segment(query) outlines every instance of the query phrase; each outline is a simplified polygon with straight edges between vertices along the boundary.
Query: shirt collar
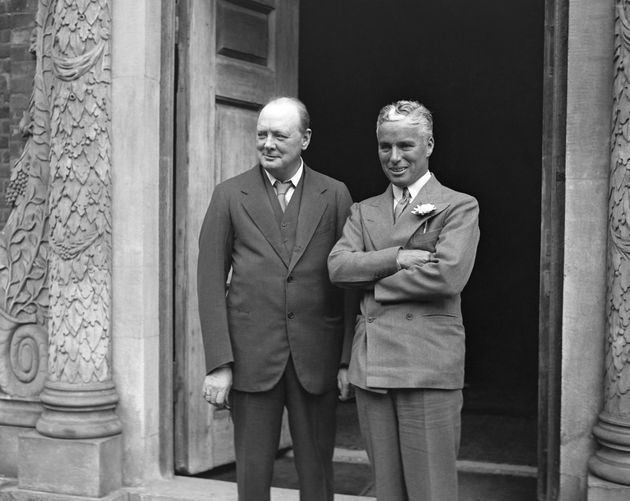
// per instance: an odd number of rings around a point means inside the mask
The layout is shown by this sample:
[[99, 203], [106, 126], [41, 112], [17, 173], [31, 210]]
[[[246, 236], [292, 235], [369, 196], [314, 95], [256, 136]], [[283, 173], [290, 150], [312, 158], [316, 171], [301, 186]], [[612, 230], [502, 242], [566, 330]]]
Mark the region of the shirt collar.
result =
[[[410, 200], [414, 200], [424, 185], [428, 182], [432, 175], [430, 171], [427, 171], [426, 173], [413, 183], [407, 187], [409, 191], [410, 195]], [[402, 197], [403, 188], [397, 187], [399, 186], [392, 185], [393, 195], [394, 200], [397, 201], [401, 199]]]
[[[289, 179], [292, 183], [293, 187], [297, 187], [298, 184], [303, 174], [304, 168], [304, 163], [302, 158], [300, 158], [300, 166], [294, 175], [294, 176]], [[269, 181], [273, 186], [277, 180], [274, 176], [270, 174], [267, 170], [263, 169]]]

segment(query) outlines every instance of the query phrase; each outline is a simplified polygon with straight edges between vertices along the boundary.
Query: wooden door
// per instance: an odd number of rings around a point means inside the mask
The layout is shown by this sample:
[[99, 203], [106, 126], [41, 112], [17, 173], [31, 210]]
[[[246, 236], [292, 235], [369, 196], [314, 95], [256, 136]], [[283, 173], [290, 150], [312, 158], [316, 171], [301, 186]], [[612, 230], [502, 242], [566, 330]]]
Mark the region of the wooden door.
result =
[[176, 143], [175, 290], [175, 468], [180, 473], [196, 473], [233, 461], [232, 428], [227, 411], [216, 411], [204, 401], [201, 391], [205, 368], [196, 297], [196, 271], [199, 230], [214, 187], [220, 182], [250, 168], [255, 162], [255, 131], [258, 109], [271, 97], [281, 95], [297, 95], [298, 21], [299, 0], [178, 0], [178, 60], [176, 128]]

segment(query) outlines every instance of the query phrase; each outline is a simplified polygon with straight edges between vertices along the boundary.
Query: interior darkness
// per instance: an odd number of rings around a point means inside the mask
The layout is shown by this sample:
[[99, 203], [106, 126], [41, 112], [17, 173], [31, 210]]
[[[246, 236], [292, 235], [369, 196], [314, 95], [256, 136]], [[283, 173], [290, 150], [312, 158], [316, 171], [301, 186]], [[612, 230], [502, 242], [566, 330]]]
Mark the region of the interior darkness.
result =
[[[463, 295], [464, 319], [467, 331], [467, 381], [470, 395], [475, 390], [492, 396], [482, 405], [503, 412], [536, 412], [541, 181], [542, 92], [544, 0], [423, 0], [320, 0], [301, 2], [299, 93], [311, 112], [313, 139], [304, 159], [316, 169], [344, 181], [357, 201], [384, 191], [387, 184], [378, 161], [374, 126], [377, 113], [383, 105], [401, 98], [418, 99], [433, 111], [436, 146], [429, 167], [444, 185], [476, 196], [481, 206], [481, 237], [474, 272]], [[475, 399], [468, 398], [465, 405], [471, 406]]]

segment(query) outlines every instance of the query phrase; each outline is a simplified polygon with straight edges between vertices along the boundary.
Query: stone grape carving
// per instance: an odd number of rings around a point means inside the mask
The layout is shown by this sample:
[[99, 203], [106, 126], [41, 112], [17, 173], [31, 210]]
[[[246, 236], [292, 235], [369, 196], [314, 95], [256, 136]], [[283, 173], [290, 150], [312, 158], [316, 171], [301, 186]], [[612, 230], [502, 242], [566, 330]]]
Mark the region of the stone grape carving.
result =
[[41, 390], [47, 373], [47, 326], [49, 318], [48, 271], [48, 231], [49, 135], [49, 108], [46, 90], [48, 83], [45, 54], [51, 40], [44, 30], [49, 13], [49, 1], [42, 1], [38, 13], [30, 51], [36, 55], [36, 72], [29, 107], [20, 124], [21, 131], [26, 140], [23, 152], [13, 168], [6, 198], [14, 206], [0, 237], [0, 391], [13, 397], [35, 397]]
[[42, 388], [46, 373], [46, 353], [48, 357], [48, 378], [52, 381], [66, 383], [91, 383], [111, 380], [110, 300], [111, 296], [111, 192], [110, 94], [111, 80], [110, 51], [111, 19], [108, 0], [40, 0], [33, 46], [37, 59], [33, 96], [22, 129], [27, 138], [23, 154], [13, 169], [7, 197], [15, 206], [0, 237], [0, 391], [12, 395], [37, 394]]

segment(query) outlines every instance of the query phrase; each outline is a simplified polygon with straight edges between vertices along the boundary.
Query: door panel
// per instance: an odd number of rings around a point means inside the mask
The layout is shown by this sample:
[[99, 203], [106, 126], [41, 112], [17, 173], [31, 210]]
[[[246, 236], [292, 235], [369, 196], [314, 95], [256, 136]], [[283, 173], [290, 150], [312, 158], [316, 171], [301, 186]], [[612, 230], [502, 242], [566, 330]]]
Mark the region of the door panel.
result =
[[[175, 463], [177, 472], [196, 473], [233, 461], [232, 428], [228, 413], [224, 410], [215, 412], [202, 398], [201, 388], [205, 370], [196, 296], [196, 272], [199, 230], [214, 187], [218, 183], [250, 168], [255, 162], [255, 128], [258, 109], [273, 95], [297, 95], [298, 14], [299, 0], [178, 0], [179, 21], [176, 144], [177, 151], [175, 235]], [[288, 435], [283, 434], [283, 445], [287, 445]]]
[[227, 103], [217, 103], [217, 123], [221, 124], [217, 129], [217, 146], [216, 151], [217, 183], [229, 178], [243, 171], [243, 166], [251, 165], [255, 155], [255, 145], [252, 132], [256, 127], [258, 111], [241, 107]]

